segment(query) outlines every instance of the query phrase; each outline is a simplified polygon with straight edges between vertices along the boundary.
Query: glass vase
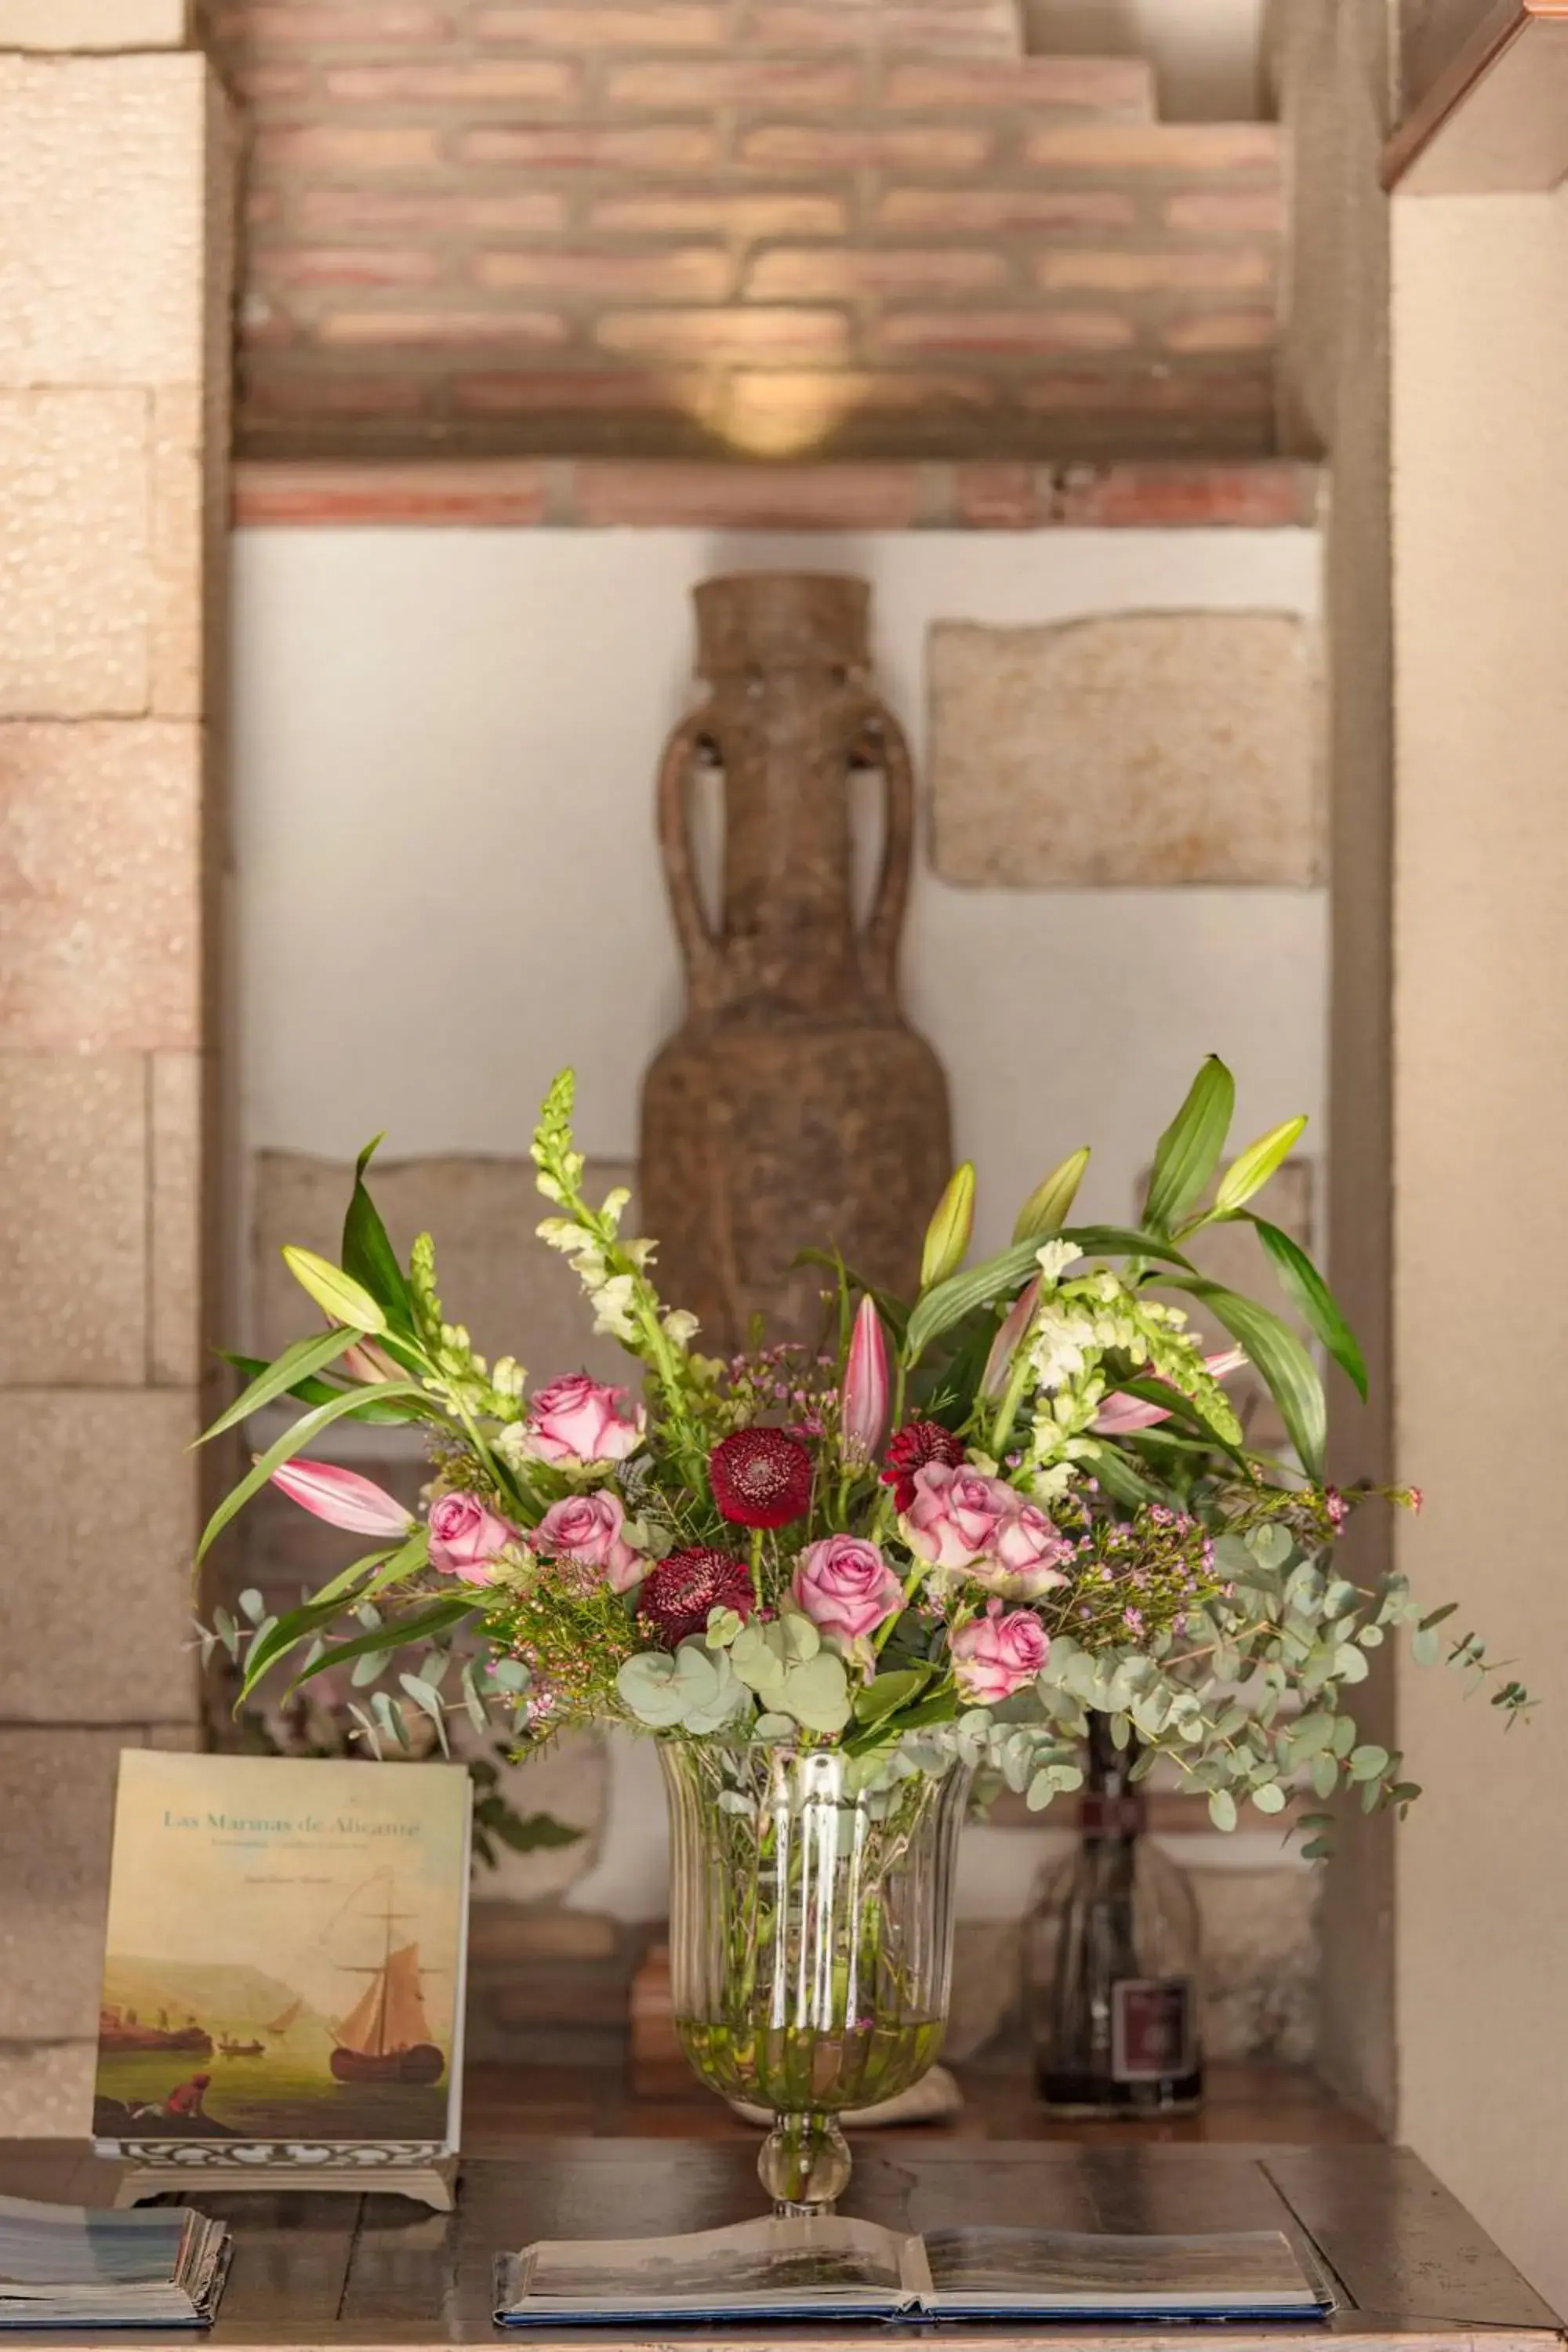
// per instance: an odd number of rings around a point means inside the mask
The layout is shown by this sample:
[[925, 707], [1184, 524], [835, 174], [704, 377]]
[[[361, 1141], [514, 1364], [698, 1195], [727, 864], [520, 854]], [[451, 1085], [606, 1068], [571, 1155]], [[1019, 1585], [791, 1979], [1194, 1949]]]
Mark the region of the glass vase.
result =
[[780, 2213], [830, 2213], [847, 2182], [852, 2162], [837, 2117], [890, 2098], [917, 2082], [937, 2057], [945, 2027], [952, 1965], [956, 1851], [971, 1774], [968, 1766], [946, 1759], [881, 1788], [858, 1790], [854, 1763], [841, 1752], [676, 1739], [659, 1744], [671, 1823], [672, 1869], [670, 1944], [674, 2015], [682, 2047], [701, 2081], [725, 2097], [773, 2110], [774, 2123], [759, 2158], [760, 2179]]

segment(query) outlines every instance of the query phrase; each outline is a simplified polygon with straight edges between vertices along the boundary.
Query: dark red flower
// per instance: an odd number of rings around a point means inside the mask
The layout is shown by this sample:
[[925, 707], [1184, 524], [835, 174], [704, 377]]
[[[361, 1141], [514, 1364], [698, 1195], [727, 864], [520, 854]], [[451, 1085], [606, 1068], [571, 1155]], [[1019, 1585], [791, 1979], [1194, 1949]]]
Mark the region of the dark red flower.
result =
[[896, 1504], [900, 1512], [909, 1510], [915, 1498], [915, 1476], [920, 1470], [934, 1463], [954, 1468], [963, 1461], [963, 1447], [960, 1439], [945, 1427], [931, 1421], [919, 1420], [906, 1424], [889, 1440], [880, 1481], [894, 1487]]
[[744, 1563], [710, 1547], [691, 1547], [672, 1553], [651, 1569], [642, 1585], [638, 1606], [639, 1616], [673, 1645], [705, 1630], [710, 1612], [717, 1606], [731, 1609], [743, 1618], [750, 1616], [755, 1603], [750, 1573]]
[[813, 1478], [812, 1458], [801, 1442], [777, 1428], [756, 1426], [737, 1431], [719, 1443], [710, 1457], [710, 1474], [715, 1502], [724, 1518], [751, 1528], [774, 1528], [804, 1517], [810, 1505]]

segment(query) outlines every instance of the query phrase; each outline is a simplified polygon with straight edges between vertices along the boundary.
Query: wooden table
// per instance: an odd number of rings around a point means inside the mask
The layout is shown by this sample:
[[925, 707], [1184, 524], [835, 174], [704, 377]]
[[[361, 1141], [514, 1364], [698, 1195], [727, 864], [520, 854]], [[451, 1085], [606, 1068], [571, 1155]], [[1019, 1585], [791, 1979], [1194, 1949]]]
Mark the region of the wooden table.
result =
[[[994, 2349], [1043, 2337], [1078, 2352], [1276, 2352], [1331, 2334], [1337, 2352], [1472, 2352], [1484, 2330], [1486, 2352], [1559, 2352], [1563, 2334], [1552, 2314], [1455, 2200], [1409, 2153], [1379, 2146], [1262, 2147], [1073, 2146], [921, 2139], [859, 2139], [846, 2210], [902, 2231], [983, 2221], [1130, 2233], [1280, 2228], [1312, 2244], [1341, 2284], [1347, 2306], [1323, 2326], [1112, 2327], [909, 2329], [822, 2327], [696, 2330], [679, 2337], [581, 2329], [549, 2335], [546, 2343], [599, 2352], [619, 2345], [699, 2344], [761, 2352], [784, 2340], [806, 2352], [863, 2351], [885, 2342]], [[373, 2346], [427, 2352], [497, 2337], [489, 2318], [491, 2256], [537, 2237], [658, 2235], [752, 2219], [762, 2210], [752, 2149], [739, 2144], [539, 2139], [465, 2161], [457, 2212], [437, 2218], [390, 2198], [308, 2195], [198, 2200], [234, 2221], [237, 2246], [214, 2345], [330, 2352]], [[111, 2197], [115, 2172], [74, 2143], [0, 2142], [0, 2190], [98, 2203]], [[49, 2334], [49, 2347], [122, 2344], [123, 2336]]]

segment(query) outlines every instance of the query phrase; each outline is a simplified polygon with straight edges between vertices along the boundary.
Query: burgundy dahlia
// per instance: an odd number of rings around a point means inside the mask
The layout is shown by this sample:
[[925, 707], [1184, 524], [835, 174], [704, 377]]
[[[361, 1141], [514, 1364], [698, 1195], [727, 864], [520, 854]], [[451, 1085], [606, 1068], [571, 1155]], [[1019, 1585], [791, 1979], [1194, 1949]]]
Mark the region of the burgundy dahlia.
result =
[[955, 1468], [963, 1461], [963, 1444], [954, 1433], [932, 1421], [918, 1420], [906, 1424], [889, 1440], [880, 1480], [895, 1488], [895, 1500], [900, 1512], [908, 1511], [915, 1498], [915, 1477], [920, 1470], [934, 1463]]
[[705, 1630], [710, 1612], [716, 1606], [731, 1609], [743, 1618], [750, 1615], [755, 1601], [749, 1570], [742, 1562], [712, 1548], [699, 1546], [675, 1551], [651, 1568], [642, 1585], [638, 1606], [639, 1616], [673, 1645]]
[[776, 1428], [757, 1426], [740, 1430], [721, 1441], [710, 1456], [710, 1474], [715, 1503], [725, 1519], [752, 1528], [775, 1528], [802, 1517], [810, 1507], [814, 1467], [808, 1451], [797, 1439]]

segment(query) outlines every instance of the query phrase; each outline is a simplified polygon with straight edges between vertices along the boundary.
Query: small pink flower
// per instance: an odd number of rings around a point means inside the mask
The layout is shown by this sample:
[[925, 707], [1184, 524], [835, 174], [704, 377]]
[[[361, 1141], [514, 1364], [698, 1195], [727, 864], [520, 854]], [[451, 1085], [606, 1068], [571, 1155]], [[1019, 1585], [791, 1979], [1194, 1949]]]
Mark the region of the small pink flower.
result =
[[855, 1320], [847, 1355], [841, 1405], [842, 1450], [846, 1462], [859, 1465], [870, 1461], [881, 1438], [888, 1417], [889, 1385], [888, 1356], [881, 1319], [872, 1297], [863, 1296]]
[[1037, 1618], [1025, 1608], [1004, 1614], [1001, 1600], [992, 1600], [984, 1615], [970, 1621], [952, 1636], [950, 1646], [956, 1685], [964, 1696], [982, 1706], [997, 1706], [1034, 1679], [1049, 1657], [1050, 1641]]
[[998, 1521], [991, 1554], [969, 1571], [973, 1579], [1005, 1598], [1030, 1601], [1069, 1582], [1058, 1563], [1071, 1556], [1074, 1548], [1041, 1508], [1010, 1488], [1013, 1503]]
[[625, 1511], [619, 1497], [603, 1491], [559, 1499], [546, 1513], [532, 1538], [533, 1548], [543, 1557], [569, 1559], [585, 1567], [603, 1570], [613, 1590], [622, 1593], [640, 1583], [649, 1564], [624, 1538]]
[[643, 1440], [647, 1417], [641, 1405], [624, 1410], [628, 1391], [595, 1382], [584, 1373], [558, 1378], [531, 1399], [521, 1450], [527, 1455], [557, 1467], [578, 1467], [621, 1462], [635, 1452]]
[[492, 1582], [494, 1569], [505, 1547], [523, 1542], [520, 1531], [470, 1493], [455, 1493], [443, 1496], [431, 1507], [428, 1523], [430, 1565], [438, 1571], [455, 1575], [474, 1585]]
[[416, 1526], [413, 1515], [391, 1495], [369, 1478], [336, 1465], [298, 1457], [271, 1473], [271, 1482], [312, 1515], [341, 1529], [379, 1537], [402, 1538]]
[[915, 1496], [903, 1517], [903, 1532], [912, 1552], [933, 1568], [950, 1570], [963, 1570], [993, 1551], [1001, 1522], [1019, 1502], [1014, 1489], [967, 1466], [931, 1462], [915, 1473]]
[[868, 1636], [902, 1608], [902, 1586], [876, 1545], [842, 1532], [807, 1547], [799, 1557], [790, 1590], [795, 1604], [821, 1633], [854, 1642]]
[[1037, 1304], [1043, 1278], [1037, 1275], [1016, 1299], [995, 1335], [980, 1383], [980, 1393], [984, 1396], [999, 1395], [1005, 1387], [1012, 1360], [1026, 1331]]

